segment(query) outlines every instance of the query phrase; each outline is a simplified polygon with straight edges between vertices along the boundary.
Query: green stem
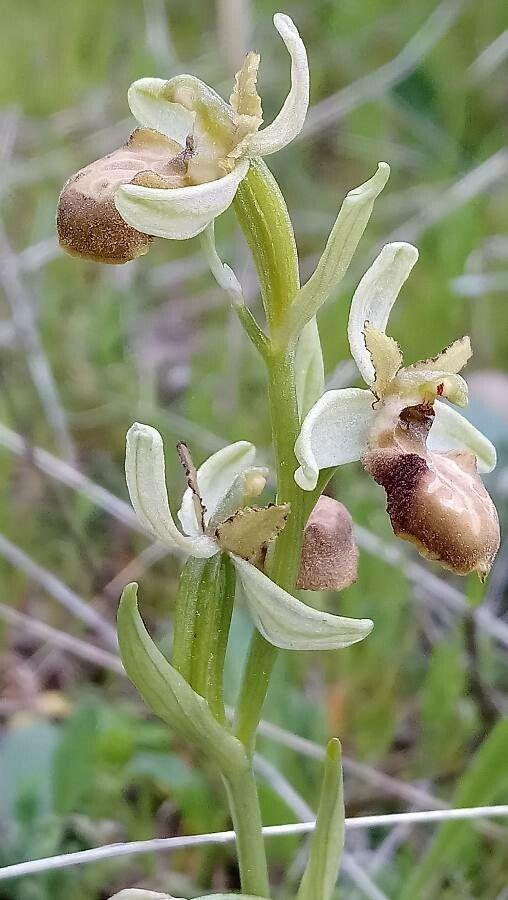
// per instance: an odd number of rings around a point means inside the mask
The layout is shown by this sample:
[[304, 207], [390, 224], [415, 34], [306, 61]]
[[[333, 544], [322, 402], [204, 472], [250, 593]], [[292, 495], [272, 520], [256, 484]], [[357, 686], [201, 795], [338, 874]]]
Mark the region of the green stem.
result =
[[[271, 351], [266, 357], [269, 385], [269, 399], [277, 475], [277, 501], [290, 503], [291, 511], [286, 527], [277, 540], [269, 562], [269, 576], [283, 588], [292, 591], [297, 579], [304, 525], [308, 513], [304, 493], [297, 487], [293, 476], [298, 464], [294, 454], [294, 446], [300, 427], [297, 403], [293, 349], [281, 347], [273, 340], [299, 288], [298, 258], [293, 230], [284, 199], [276, 182], [263, 161], [255, 161], [240, 186], [234, 202], [236, 212], [256, 264], [266, 316], [272, 340]], [[253, 636], [244, 674], [236, 716], [235, 731], [251, 754], [254, 747], [255, 735], [278, 651], [256, 631]]]
[[251, 766], [246, 771], [237, 776], [224, 779], [225, 783], [235, 832], [242, 890], [244, 893], [266, 898], [270, 897], [266, 857], [262, 833], [262, 822], [255, 778]]

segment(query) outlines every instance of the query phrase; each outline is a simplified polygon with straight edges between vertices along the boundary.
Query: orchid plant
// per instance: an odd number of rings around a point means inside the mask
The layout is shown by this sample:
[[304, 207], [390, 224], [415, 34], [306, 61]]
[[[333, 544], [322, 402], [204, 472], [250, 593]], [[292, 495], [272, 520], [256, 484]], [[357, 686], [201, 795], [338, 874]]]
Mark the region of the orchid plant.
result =
[[[309, 103], [309, 75], [305, 47], [290, 17], [278, 13], [273, 21], [291, 56], [291, 90], [274, 122], [262, 129], [262, 105], [256, 89], [259, 55], [247, 53], [228, 103], [192, 75], [137, 80], [128, 91], [129, 106], [139, 125], [125, 146], [79, 171], [65, 184], [58, 203], [57, 226], [61, 246], [70, 253], [106, 263], [124, 263], [146, 253], [155, 237], [182, 240], [199, 235], [211, 272], [228, 297], [267, 370], [276, 486], [275, 502], [258, 502], [272, 476], [267, 468], [255, 464], [255, 447], [243, 439], [218, 451], [196, 469], [186, 443], [176, 449], [187, 483], [175, 523], [167, 497], [163, 437], [149, 425], [135, 423], [127, 434], [126, 475], [131, 502], [143, 528], [183, 558], [171, 658], [166, 658], [146, 631], [138, 610], [136, 584], [125, 587], [118, 613], [118, 644], [126, 671], [151, 710], [216, 767], [223, 777], [236, 836], [241, 884], [245, 900], [271, 896], [253, 759], [256, 732], [278, 650], [341, 649], [367, 637], [374, 623], [328, 614], [294, 596], [296, 589], [339, 590], [355, 580], [358, 553], [348, 510], [323, 492], [336, 467], [357, 459], [384, 488], [395, 534], [416, 544], [420, 552], [455, 572], [487, 574], [500, 543], [497, 513], [478, 475], [496, 465], [492, 444], [445, 401], [465, 406], [468, 387], [459, 373], [472, 354], [468, 337], [455, 342], [434, 359], [404, 366], [398, 344], [384, 333], [390, 311], [419, 254], [410, 244], [387, 244], [362, 279], [352, 300], [348, 331], [351, 352], [367, 387], [324, 392], [323, 361], [316, 316], [345, 274], [390, 172], [387, 163], [345, 198], [316, 269], [302, 288], [293, 228], [281, 191], [262, 158], [283, 148], [301, 131]], [[335, 738], [328, 745], [322, 793], [308, 862], [297, 895], [298, 900], [330, 900], [336, 884], [344, 830], [340, 745]], [[214, 239], [214, 219], [232, 205], [256, 263], [265, 318], [262, 326], [247, 307], [236, 274], [219, 258]], [[224, 665], [234, 601], [244, 602], [255, 626], [234, 718], [228, 718], [224, 704]], [[169, 900], [168, 895], [133, 887], [116, 895], [116, 900]]]

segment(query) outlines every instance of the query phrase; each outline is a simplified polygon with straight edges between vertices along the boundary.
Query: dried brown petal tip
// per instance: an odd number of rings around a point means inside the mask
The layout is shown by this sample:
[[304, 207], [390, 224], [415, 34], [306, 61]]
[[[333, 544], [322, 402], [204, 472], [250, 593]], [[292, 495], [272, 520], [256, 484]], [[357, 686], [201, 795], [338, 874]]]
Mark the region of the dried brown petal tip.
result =
[[189, 150], [182, 151], [179, 145], [156, 132], [140, 128], [133, 133], [126, 145], [87, 166], [71, 177], [65, 184], [58, 201], [56, 224], [60, 244], [67, 253], [103, 263], [122, 264], [145, 254], [153, 238], [127, 225], [116, 209], [114, 199], [115, 192], [123, 184], [133, 183], [170, 189], [186, 184], [185, 166], [189, 154]]
[[357, 580], [358, 553], [354, 538], [352, 517], [346, 507], [338, 501], [323, 495], [318, 500], [305, 528], [299, 575], [297, 583], [298, 588], [310, 590], [342, 590]]
[[397, 536], [416, 545], [421, 555], [438, 562], [444, 567], [458, 574], [465, 575], [476, 571], [482, 580], [488, 575], [499, 546], [500, 538], [498, 517], [495, 507], [478, 474], [475, 456], [469, 452], [430, 452], [423, 441], [418, 440], [418, 406], [401, 413], [402, 424], [412, 423], [409, 433], [413, 430], [413, 448], [407, 442], [397, 439], [397, 428], [391, 445], [373, 448], [364, 455], [363, 466], [385, 490], [387, 498], [387, 508], [394, 532]]

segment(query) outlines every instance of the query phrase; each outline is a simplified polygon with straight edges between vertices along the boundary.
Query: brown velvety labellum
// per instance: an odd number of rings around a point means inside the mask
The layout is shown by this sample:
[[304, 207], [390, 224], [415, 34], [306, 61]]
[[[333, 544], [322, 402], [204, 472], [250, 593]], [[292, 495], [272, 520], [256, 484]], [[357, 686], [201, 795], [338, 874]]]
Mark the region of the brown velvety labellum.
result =
[[[496, 509], [478, 474], [474, 454], [467, 452], [438, 453], [429, 451], [423, 441], [418, 441], [420, 424], [424, 424], [424, 417], [419, 419], [417, 406], [400, 415], [404, 438], [400, 434], [400, 425], [395, 429], [393, 443], [369, 450], [363, 458], [364, 467], [385, 490], [387, 498], [387, 509], [396, 535], [415, 544], [422, 555], [461, 575], [477, 572], [482, 580], [489, 573], [500, 542], [499, 525]], [[411, 452], [410, 439], [412, 433], [415, 452]]]
[[188, 160], [192, 155], [192, 146], [188, 145], [184, 150], [176, 143], [149, 129], [138, 128], [124, 146], [90, 164], [71, 177], [65, 184], [58, 201], [56, 224], [60, 245], [69, 254], [108, 264], [122, 264], [145, 254], [154, 238], [128, 225], [117, 211], [114, 200], [116, 190], [123, 184], [135, 183], [144, 186], [169, 189], [185, 185]]

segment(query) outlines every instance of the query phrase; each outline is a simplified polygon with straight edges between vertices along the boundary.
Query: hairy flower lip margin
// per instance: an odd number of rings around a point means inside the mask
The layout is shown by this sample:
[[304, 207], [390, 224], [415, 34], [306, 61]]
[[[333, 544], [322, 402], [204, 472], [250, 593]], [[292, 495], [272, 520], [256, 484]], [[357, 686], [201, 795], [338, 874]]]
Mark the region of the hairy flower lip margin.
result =
[[[245, 69], [238, 73], [230, 105], [195, 76], [181, 75], [167, 81], [156, 78], [142, 78], [132, 84], [128, 92], [128, 103], [143, 132], [149, 129], [161, 146], [168, 144], [167, 163], [184, 154], [187, 138], [192, 135], [193, 147], [186, 160], [185, 177], [175, 183], [165, 177], [164, 166], [153, 166], [153, 157], [148, 154], [145, 163], [119, 183], [116, 162], [110, 158], [127, 153], [130, 141], [124, 147], [90, 164], [68, 180], [61, 193], [57, 213], [57, 231], [62, 248], [71, 254], [105, 263], [121, 264], [146, 253], [153, 237], [184, 240], [198, 235], [230, 206], [240, 183], [247, 174], [251, 158], [276, 152], [292, 140], [303, 126], [309, 104], [309, 74], [306, 50], [296, 27], [288, 15], [277, 13], [272, 20], [291, 57], [291, 88], [280, 111], [271, 124], [260, 130], [261, 108], [255, 86], [259, 57], [251, 53]], [[97, 172], [102, 191], [89, 190], [85, 195], [79, 190], [78, 182], [84, 175], [93, 179]], [[140, 180], [132, 174], [146, 176]]]
[[224, 499], [242, 473], [254, 473], [255, 479], [260, 475], [259, 467], [253, 467], [255, 448], [249, 442], [240, 441], [226, 447], [214, 454], [190, 477], [197, 482], [205, 509], [205, 532], [200, 530], [189, 489], [185, 493], [178, 516], [186, 534], [178, 529], [171, 514], [167, 493], [163, 442], [159, 432], [150, 426], [135, 423], [127, 434], [126, 473], [129, 492], [134, 509], [144, 527], [157, 538], [173, 549], [178, 549], [189, 556], [208, 558], [220, 552], [228, 552], [238, 575], [249, 611], [257, 627], [269, 642], [283, 649], [328, 649], [345, 647], [366, 637], [374, 625], [370, 620], [349, 619], [320, 612], [298, 600], [277, 585], [250, 561], [221, 546], [216, 529], [213, 536], [206, 533], [206, 523], [212, 523], [217, 510], [224, 508]]

